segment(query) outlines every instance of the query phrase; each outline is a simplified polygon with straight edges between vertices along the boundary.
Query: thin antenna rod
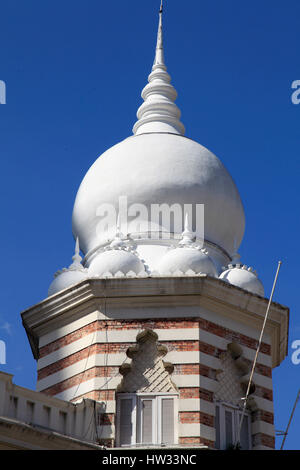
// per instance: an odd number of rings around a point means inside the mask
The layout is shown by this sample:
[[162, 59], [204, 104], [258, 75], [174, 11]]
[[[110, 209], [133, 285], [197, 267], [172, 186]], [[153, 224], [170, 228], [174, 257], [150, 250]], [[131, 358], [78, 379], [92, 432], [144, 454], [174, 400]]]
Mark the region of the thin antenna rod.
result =
[[240, 443], [240, 438], [241, 432], [244, 416], [246, 410], [247, 402], [254, 373], [254, 372], [256, 365], [257, 359], [261, 345], [265, 327], [267, 321], [268, 315], [272, 300], [279, 272], [282, 263], [283, 262], [279, 261], [271, 293], [264, 320], [257, 348], [253, 364], [250, 376], [246, 394], [245, 398], [243, 398], [244, 402], [242, 414], [239, 426], [237, 443]]
[[300, 389], [299, 389], [295, 403], [289, 420], [286, 430], [284, 434], [284, 437], [281, 445], [280, 450], [284, 450], [283, 449], [288, 432], [291, 422], [293, 418], [294, 413], [298, 402], [300, 398]]

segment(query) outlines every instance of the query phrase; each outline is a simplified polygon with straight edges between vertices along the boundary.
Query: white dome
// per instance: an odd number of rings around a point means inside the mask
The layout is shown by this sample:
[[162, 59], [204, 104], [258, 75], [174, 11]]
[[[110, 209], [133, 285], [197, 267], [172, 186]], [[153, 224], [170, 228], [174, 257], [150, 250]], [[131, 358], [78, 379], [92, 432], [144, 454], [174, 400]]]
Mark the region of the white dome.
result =
[[87, 275], [86, 272], [78, 270], [71, 270], [65, 269], [57, 275], [50, 285], [49, 289], [48, 290], [48, 296], [54, 295], [54, 294], [75, 284], [76, 284], [85, 279], [87, 279]]
[[101, 253], [94, 258], [89, 268], [89, 276], [102, 276], [106, 274], [116, 275], [119, 271], [125, 275], [131, 272], [137, 275], [145, 271], [145, 266], [135, 253], [131, 251], [127, 251], [123, 249], [112, 249]]
[[255, 273], [251, 270], [247, 269], [247, 267], [240, 266], [236, 266], [228, 269], [223, 272], [219, 277], [221, 279], [233, 285], [237, 286], [250, 292], [258, 295], [264, 297], [264, 289], [263, 285]]
[[[184, 204], [192, 204], [194, 208], [198, 204], [204, 204], [204, 238], [224, 250], [230, 255], [240, 244], [243, 237], [245, 224], [244, 211], [236, 185], [220, 160], [211, 152], [196, 142], [181, 135], [162, 133], [152, 133], [133, 136], [112, 147], [99, 157], [88, 171], [81, 184], [75, 201], [72, 220], [74, 237], [79, 237], [82, 251], [86, 254], [99, 245], [101, 234], [97, 234], [97, 226], [99, 222], [97, 211], [101, 205], [110, 204], [119, 210], [119, 196], [127, 196], [128, 207], [132, 204], [139, 203], [146, 206], [149, 214], [151, 213], [151, 205], [167, 203], [170, 207], [177, 202], [181, 207], [184, 215]], [[144, 232], [150, 238], [148, 231], [148, 219], [140, 224], [140, 233]], [[115, 231], [115, 227], [104, 237], [111, 238]]]
[[217, 277], [217, 272], [213, 262], [210, 258], [205, 252], [200, 249], [195, 248], [191, 247], [181, 247], [169, 250], [163, 257], [159, 263], [157, 267], [157, 271], [161, 274], [172, 274], [180, 271], [184, 274], [191, 270], [196, 274], [201, 274], [199, 273], [207, 274], [211, 276]]

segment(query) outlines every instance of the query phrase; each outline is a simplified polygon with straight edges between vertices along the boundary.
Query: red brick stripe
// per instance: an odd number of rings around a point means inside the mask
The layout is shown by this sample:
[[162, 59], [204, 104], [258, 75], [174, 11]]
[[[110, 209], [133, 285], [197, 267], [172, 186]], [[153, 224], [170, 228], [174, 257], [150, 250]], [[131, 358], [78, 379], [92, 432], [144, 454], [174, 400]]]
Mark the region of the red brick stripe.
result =
[[[118, 321], [110, 320], [106, 321], [102, 320], [93, 322], [40, 348], [39, 353], [39, 357], [41, 358], [48, 354], [81, 338], [96, 331], [115, 331], [137, 329], [166, 329], [189, 328], [198, 328], [216, 335], [230, 341], [234, 341], [251, 349], [256, 349], [258, 341], [240, 333], [235, 332], [229, 329], [203, 319], [194, 319], [184, 319], [164, 320], [158, 319], [141, 321], [131, 320]], [[265, 354], [270, 355], [271, 351], [270, 344], [262, 343], [260, 351]], [[200, 337], [201, 339], [201, 330]]]
[[[132, 343], [96, 343], [70, 355], [38, 370], [38, 380], [41, 380], [67, 367], [75, 364], [80, 361], [85, 359], [90, 356], [97, 354], [104, 354], [125, 353]], [[198, 341], [167, 341], [160, 344], [166, 345], [169, 351], [193, 351], [198, 350], [214, 357], [218, 357], [222, 350]], [[271, 378], [272, 376], [272, 369], [261, 364], [256, 364], [256, 373]], [[215, 379], [215, 370], [203, 365], [201, 375], [214, 379]], [[180, 368], [184, 369], [184, 365], [176, 365], [174, 373], [181, 373]], [[198, 373], [198, 372], [191, 369], [190, 374]]]
[[181, 387], [183, 388], [179, 388], [180, 399], [201, 399], [205, 400], [209, 402], [213, 402], [214, 397], [212, 392], [202, 388], [196, 387], [185, 388]]
[[255, 397], [255, 396], [263, 398], [267, 400], [273, 401], [273, 391], [260, 386], [256, 385], [254, 394], [253, 395], [254, 399]]
[[117, 345], [113, 344], [101, 343], [96, 343], [77, 352], [48, 365], [43, 368], [38, 370], [38, 381], [68, 367], [77, 363], [78, 362], [96, 354], [113, 354], [117, 352], [125, 352], [131, 344], [129, 343], [122, 343]]
[[190, 320], [185, 319], [165, 320], [157, 320], [133, 321], [129, 320], [119, 321], [107, 320], [109, 321], [99, 320], [95, 321], [83, 327], [40, 348], [39, 353], [39, 357], [41, 358], [48, 354], [81, 338], [96, 331], [120, 331], [136, 329], [167, 329], [190, 328], [198, 328], [198, 321], [194, 319]]
[[102, 425], [114, 425], [115, 423], [115, 414], [113, 413], [101, 413], [99, 416], [99, 424]]
[[115, 376], [119, 373], [119, 367], [94, 367], [63, 381], [58, 383], [43, 390], [40, 390], [44, 393], [52, 396], [62, 392], [74, 386], [78, 385], [96, 377], [105, 377], [109, 378]]
[[215, 445], [215, 443], [214, 442], [204, 438], [200, 437], [180, 437], [179, 439], [179, 443], [182, 444], [186, 445], [190, 445], [194, 444], [203, 445], [213, 449]]
[[[68, 356], [38, 370], [38, 381], [53, 374], [63, 369], [89, 357], [96, 354], [111, 354], [125, 352], [133, 344], [129, 343], [96, 343]], [[200, 343], [197, 341], [190, 341], [191, 350], [189, 350], [187, 344], [185, 351], [194, 351], [196, 346], [200, 349], [207, 350], [207, 345], [204, 343]], [[176, 341], [171, 342], [160, 342], [167, 346], [169, 351], [174, 350], [178, 351]], [[215, 376], [215, 372], [210, 373], [208, 370], [204, 370], [206, 366], [202, 366], [202, 375], [214, 378]], [[180, 368], [184, 369], [184, 366], [179, 365], [174, 368], [178, 371], [174, 373], [181, 373]], [[215, 356], [217, 350], [216, 348], [212, 348]], [[198, 373], [193, 370], [190, 374]], [[179, 347], [181, 349], [182, 345], [180, 344]], [[178, 343], [184, 343], [181, 341]]]
[[270, 448], [271, 449], [275, 449], [275, 438], [276, 437], [261, 433], [258, 433], [253, 436], [253, 446], [255, 446], [262, 445]]
[[[44, 393], [51, 395], [55, 395], [72, 387], [80, 383], [96, 377], [110, 377], [118, 375], [119, 371], [119, 366], [95, 366], [58, 383], [43, 390], [40, 390]], [[215, 375], [215, 370], [203, 365], [195, 364], [185, 364], [183, 365], [175, 365], [174, 374], [187, 375], [202, 375], [206, 377], [210, 376]]]
[[214, 380], [216, 379], [216, 369], [211, 368], [205, 365], [199, 364], [178, 364], [176, 365], [175, 365], [173, 374], [186, 375], [199, 375], [204, 376], [210, 378]]
[[103, 402], [110, 401], [114, 401], [116, 392], [114, 389], [107, 389], [102, 390], [93, 390], [86, 393], [82, 395], [79, 395], [74, 398], [76, 401], [81, 398], [88, 398], [97, 401], [105, 401]]
[[203, 412], [189, 411], [191, 412], [180, 412], [179, 415], [179, 419], [180, 423], [184, 424], [191, 423], [203, 424], [214, 428], [214, 418], [213, 416]]
[[[224, 338], [229, 341], [234, 342], [234, 341], [251, 349], [255, 349], [256, 351], [258, 345], [258, 341], [254, 339], [240, 333], [235, 332], [229, 329], [201, 318], [199, 320], [199, 328], [210, 333], [220, 337]], [[266, 344], [267, 343], [262, 343], [260, 348], [260, 352], [269, 355], [271, 354], [271, 350], [270, 345]], [[201, 338], [201, 331], [200, 333], [200, 340]]]
[[274, 415], [273, 413], [258, 409], [259, 410], [255, 410], [252, 414], [252, 422], [259, 421], [263, 421], [273, 425], [274, 423]]

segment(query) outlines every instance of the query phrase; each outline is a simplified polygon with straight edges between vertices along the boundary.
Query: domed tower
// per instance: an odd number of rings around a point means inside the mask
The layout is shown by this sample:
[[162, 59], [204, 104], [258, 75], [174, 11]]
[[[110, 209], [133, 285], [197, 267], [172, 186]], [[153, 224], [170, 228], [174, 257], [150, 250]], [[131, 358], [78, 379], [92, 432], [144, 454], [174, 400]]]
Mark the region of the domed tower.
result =
[[[262, 285], [255, 272], [240, 262], [237, 250], [243, 238], [245, 225], [244, 211], [236, 185], [221, 161], [210, 151], [184, 135], [185, 129], [175, 102], [177, 96], [165, 64], [163, 46], [161, 5], [154, 65], [142, 93], [143, 103], [138, 110], [133, 135], [104, 152], [89, 169], [79, 187], [72, 216], [73, 234], [77, 242], [72, 264], [58, 273], [50, 286], [47, 299], [22, 313], [24, 323], [38, 367], [37, 390], [52, 396], [76, 402], [87, 396], [102, 403], [102, 412], [95, 420], [99, 442], [110, 447], [131, 447], [146, 445], [196, 446], [210, 448], [226, 448], [235, 442], [250, 366], [255, 354], [267, 304]], [[240, 442], [243, 449], [274, 449], [272, 385], [272, 368], [278, 366], [287, 354], [288, 309], [272, 302], [254, 379], [254, 385], [241, 430]]]

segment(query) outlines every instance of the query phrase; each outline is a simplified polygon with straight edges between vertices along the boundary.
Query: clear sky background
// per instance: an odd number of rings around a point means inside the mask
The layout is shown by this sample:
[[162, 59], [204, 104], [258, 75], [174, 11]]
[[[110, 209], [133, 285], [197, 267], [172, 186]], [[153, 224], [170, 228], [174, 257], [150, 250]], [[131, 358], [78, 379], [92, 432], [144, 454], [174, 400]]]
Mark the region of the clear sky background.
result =
[[[0, 338], [7, 343], [7, 363], [0, 368], [14, 375], [15, 384], [35, 388], [36, 366], [21, 321], [20, 312], [45, 298], [55, 271], [70, 264], [74, 246], [71, 228], [72, 206], [81, 180], [95, 159], [108, 148], [130, 135], [136, 111], [141, 102], [140, 94], [152, 66], [156, 37], [159, 0], [102, 1], [98, 0], [0, 0], [0, 78], [7, 84], [7, 105], [0, 105], [0, 147], [1, 169], [0, 199], [1, 231]], [[177, 103], [181, 109], [187, 136], [207, 147], [222, 160], [237, 184], [246, 212], [246, 232], [240, 251], [243, 262], [257, 270], [269, 297], [279, 258], [283, 261], [274, 300], [290, 307], [289, 354], [280, 367], [274, 370], [275, 426], [277, 430], [285, 429], [300, 383], [300, 367], [292, 364], [292, 342], [300, 338], [299, 285], [299, 243], [300, 107], [291, 103], [291, 83], [300, 78], [299, 39], [300, 33], [300, 0], [208, 0], [166, 0], [164, 19], [165, 56], [168, 69], [179, 95]], [[300, 403], [286, 442], [285, 449], [300, 449]], [[276, 438], [278, 448], [282, 438]]]

